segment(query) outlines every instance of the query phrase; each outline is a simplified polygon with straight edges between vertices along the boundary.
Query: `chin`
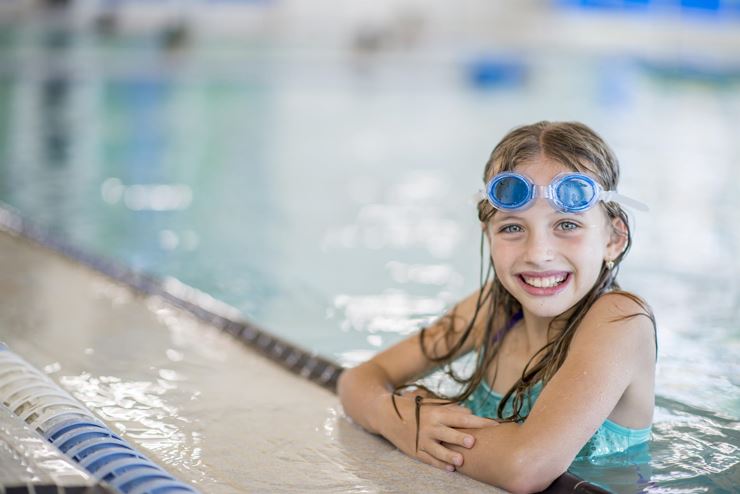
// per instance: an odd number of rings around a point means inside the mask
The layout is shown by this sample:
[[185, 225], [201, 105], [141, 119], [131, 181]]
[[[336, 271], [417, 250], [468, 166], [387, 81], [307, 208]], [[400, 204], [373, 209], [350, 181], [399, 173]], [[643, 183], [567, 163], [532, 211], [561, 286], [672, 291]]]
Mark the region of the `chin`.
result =
[[564, 294], [558, 297], [543, 297], [538, 300], [526, 294], [516, 294], [515, 298], [520, 301], [522, 307], [529, 315], [541, 318], [554, 318], [570, 310], [579, 301], [570, 296], [563, 296]]
[[533, 306], [530, 304], [526, 305], [523, 305], [523, 309], [527, 311], [531, 315], [540, 318], [554, 318], [561, 315], [568, 310], [571, 306], [560, 305], [551, 307]]

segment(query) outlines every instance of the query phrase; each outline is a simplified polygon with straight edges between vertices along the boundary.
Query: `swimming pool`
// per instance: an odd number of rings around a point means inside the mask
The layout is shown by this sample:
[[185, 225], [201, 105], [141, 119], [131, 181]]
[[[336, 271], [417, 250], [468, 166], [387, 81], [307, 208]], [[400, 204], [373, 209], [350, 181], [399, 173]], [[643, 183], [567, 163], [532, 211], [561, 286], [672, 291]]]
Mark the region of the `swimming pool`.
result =
[[[663, 492], [731, 491], [739, 484], [740, 398], [738, 329], [740, 325], [740, 197], [740, 146], [736, 137], [740, 114], [740, 83], [736, 66], [712, 66], [711, 71], [683, 70], [684, 60], [666, 61], [615, 54], [556, 53], [543, 49], [489, 54], [475, 60], [410, 53], [368, 59], [257, 50], [250, 46], [205, 46], [168, 58], [161, 54], [154, 38], [93, 44], [73, 36], [67, 45], [48, 47], [20, 29], [4, 31], [0, 88], [0, 198], [36, 222], [90, 250], [123, 261], [136, 269], [177, 278], [237, 307], [248, 318], [294, 342], [350, 366], [439, 315], [450, 302], [476, 287], [479, 233], [470, 196], [478, 188], [482, 166], [494, 143], [512, 126], [541, 119], [582, 120], [598, 130], [614, 146], [623, 166], [622, 191], [651, 204], [651, 213], [636, 215], [635, 242], [621, 273], [622, 285], [644, 296], [653, 305], [658, 321], [660, 351], [654, 436], [649, 451], [637, 451], [598, 463], [574, 464], [574, 473], [617, 490]], [[70, 375], [61, 380], [70, 390], [84, 390], [89, 380]], [[481, 80], [481, 69], [505, 75]]]

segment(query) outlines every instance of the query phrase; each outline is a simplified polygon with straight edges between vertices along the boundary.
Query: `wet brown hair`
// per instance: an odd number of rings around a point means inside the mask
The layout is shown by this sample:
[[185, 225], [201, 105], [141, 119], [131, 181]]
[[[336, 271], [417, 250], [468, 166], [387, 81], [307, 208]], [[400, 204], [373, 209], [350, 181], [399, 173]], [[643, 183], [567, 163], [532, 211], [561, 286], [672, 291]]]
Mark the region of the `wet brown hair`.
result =
[[[456, 307], [438, 322], [446, 327], [443, 338], [428, 341], [425, 329], [420, 332], [420, 343], [422, 351], [429, 360], [441, 364], [447, 375], [461, 386], [459, 392], [451, 396], [440, 396], [424, 386], [414, 383], [447, 403], [458, 403], [466, 400], [486, 377], [489, 368], [501, 346], [504, 334], [521, 310], [521, 304], [507, 291], [495, 274], [490, 256], [488, 260], [488, 268], [484, 271], [484, 233], [481, 238], [481, 285], [472, 319], [463, 322]], [[605, 190], [617, 190], [619, 179], [619, 164], [613, 152], [599, 135], [585, 125], [575, 122], [542, 122], [513, 129], [495, 147], [485, 167], [483, 178], [484, 184], [498, 173], [514, 170], [518, 166], [540, 157], [548, 158], [574, 171], [585, 173], [595, 178]], [[636, 302], [642, 311], [619, 319], [644, 316], [649, 318], [655, 331], [655, 317], [646, 302], [634, 294], [621, 290], [616, 280], [620, 263], [628, 252], [632, 241], [628, 216], [618, 203], [602, 201], [599, 206], [604, 208], [610, 223], [616, 218], [623, 224], [623, 230], [614, 233], [627, 236], [625, 249], [613, 260], [614, 266], [610, 269], [603, 263], [595, 285], [574, 306], [552, 320], [548, 329], [547, 342], [528, 362], [518, 380], [503, 397], [498, 407], [496, 418], [506, 421], [522, 421], [527, 417], [522, 414], [523, 403], [528, 399], [532, 387], [539, 382], [546, 384], [563, 364], [575, 331], [594, 302], [606, 293], [619, 293]], [[476, 365], [471, 375], [462, 376], [453, 370], [452, 364], [470, 338], [474, 338], [478, 320], [483, 322], [484, 334], [477, 344]], [[477, 203], [479, 220], [485, 225], [494, 216], [495, 210], [485, 198]], [[504, 407], [512, 399], [512, 413], [504, 417]], [[417, 397], [417, 436], [419, 407], [426, 403]], [[394, 395], [410, 385], [406, 384], [398, 387]]]

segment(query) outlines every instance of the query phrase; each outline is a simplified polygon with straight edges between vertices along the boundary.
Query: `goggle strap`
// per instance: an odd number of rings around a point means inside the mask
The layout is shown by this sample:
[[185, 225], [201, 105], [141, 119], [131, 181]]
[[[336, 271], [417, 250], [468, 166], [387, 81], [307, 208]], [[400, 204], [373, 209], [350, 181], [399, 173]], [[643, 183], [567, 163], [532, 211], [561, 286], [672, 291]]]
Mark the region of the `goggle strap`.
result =
[[614, 201], [631, 208], [645, 212], [649, 212], [649, 208], [646, 204], [639, 201], [620, 194], [614, 191], [607, 191], [602, 193], [600, 199], [606, 202]]

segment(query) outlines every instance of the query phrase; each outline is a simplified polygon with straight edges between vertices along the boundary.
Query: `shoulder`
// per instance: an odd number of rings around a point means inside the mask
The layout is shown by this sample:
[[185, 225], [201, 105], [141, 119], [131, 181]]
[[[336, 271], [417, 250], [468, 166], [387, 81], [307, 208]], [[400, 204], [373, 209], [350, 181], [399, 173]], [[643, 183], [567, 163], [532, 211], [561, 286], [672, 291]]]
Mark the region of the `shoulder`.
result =
[[602, 348], [606, 347], [614, 351], [621, 350], [636, 357], [640, 355], [645, 357], [650, 356], [654, 362], [657, 349], [655, 318], [649, 305], [641, 298], [634, 294], [624, 291], [613, 291], [605, 294], [598, 298], [587, 311], [575, 332], [572, 345], [577, 348], [581, 346], [589, 347], [598, 346]]
[[643, 317], [652, 324], [654, 324], [654, 318], [652, 310], [645, 300], [629, 291], [617, 290], [602, 294], [592, 305], [589, 309], [587, 315], [597, 316], [632, 317]]

